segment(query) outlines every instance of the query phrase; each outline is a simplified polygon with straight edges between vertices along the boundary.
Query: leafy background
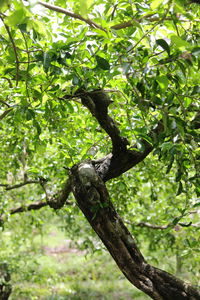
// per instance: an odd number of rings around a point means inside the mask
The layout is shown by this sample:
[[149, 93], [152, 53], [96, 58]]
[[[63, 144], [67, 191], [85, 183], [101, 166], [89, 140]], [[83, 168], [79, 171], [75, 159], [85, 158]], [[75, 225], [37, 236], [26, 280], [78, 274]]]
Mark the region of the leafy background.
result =
[[[117, 122], [123, 136], [128, 137], [132, 148], [136, 143], [140, 150], [144, 146], [139, 142], [141, 137], [149, 141], [148, 131], [156, 125], [159, 118], [164, 122], [164, 133], [151, 139], [156, 149], [145, 160], [133, 169], [107, 184], [112, 200], [149, 261], [156, 265], [191, 281], [197, 285], [199, 278], [199, 235], [200, 173], [199, 122], [198, 116], [200, 105], [200, 80], [199, 73], [200, 61], [199, 6], [185, 1], [98, 1], [54, 1], [50, 3], [62, 7], [96, 23], [100, 27], [90, 26], [85, 22], [45, 8], [34, 1], [15, 1], [1, 1], [0, 46], [1, 57], [0, 64], [0, 136], [1, 168], [0, 212], [6, 221], [1, 228], [1, 259], [9, 262], [14, 275], [19, 267], [26, 276], [30, 276], [29, 263], [35, 271], [34, 256], [27, 255], [34, 252], [33, 237], [49, 235], [49, 227], [59, 225], [64, 231], [64, 235], [82, 249], [95, 251], [103, 248], [77, 208], [71, 195], [69, 199], [71, 204], [56, 213], [51, 209], [46, 207], [38, 211], [28, 211], [19, 215], [11, 215], [9, 210], [40, 200], [45, 200], [45, 192], [39, 184], [27, 185], [17, 189], [5, 191], [6, 185], [13, 185], [26, 179], [35, 180], [41, 177], [47, 180], [48, 192], [52, 195], [62, 187], [67, 175], [66, 168], [84, 159], [102, 157], [111, 151], [111, 142], [90, 114], [77, 98], [71, 97], [81, 85], [89, 91], [100, 87], [108, 90], [113, 102], [109, 108], [109, 113]], [[131, 21], [131, 25], [118, 30], [117, 26]], [[152, 228], [141, 225], [144, 223], [167, 228]], [[18, 277], [15, 282], [23, 280]]]

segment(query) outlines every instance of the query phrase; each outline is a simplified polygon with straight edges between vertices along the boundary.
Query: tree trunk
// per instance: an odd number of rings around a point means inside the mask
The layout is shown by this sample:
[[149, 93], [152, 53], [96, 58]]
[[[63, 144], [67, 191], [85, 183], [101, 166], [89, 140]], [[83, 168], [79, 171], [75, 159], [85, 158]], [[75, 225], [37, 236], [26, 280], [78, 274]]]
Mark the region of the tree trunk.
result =
[[109, 198], [109, 195], [104, 182], [101, 178], [104, 177], [101, 170], [101, 177], [99, 175], [92, 162], [88, 161], [75, 165], [71, 170], [71, 177], [72, 189], [78, 205], [81, 210], [112, 256], [120, 269], [129, 281], [135, 286], [153, 299], [161, 300], [200, 300], [200, 293], [193, 287], [172, 275], [164, 271], [149, 265], [144, 258], [137, 246], [134, 239], [117, 213], [112, 203]]

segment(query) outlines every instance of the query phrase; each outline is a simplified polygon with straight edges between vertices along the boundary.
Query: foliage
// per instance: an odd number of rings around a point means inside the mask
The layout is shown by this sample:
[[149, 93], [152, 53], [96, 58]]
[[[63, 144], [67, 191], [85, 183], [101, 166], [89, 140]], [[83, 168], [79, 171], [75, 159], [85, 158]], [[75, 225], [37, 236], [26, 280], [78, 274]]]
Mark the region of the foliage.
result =
[[[103, 0], [71, 1], [55, 0], [53, 4], [73, 12], [73, 16], [48, 9], [32, 0], [28, 1], [13, 0], [0, 2], [0, 50], [1, 54], [0, 69], [0, 135], [1, 169], [0, 213], [6, 221], [2, 227], [2, 231], [8, 229], [11, 235], [9, 240], [3, 240], [1, 244], [2, 258], [11, 261], [17, 260], [17, 250], [26, 243], [30, 243], [29, 238], [35, 231], [41, 234], [43, 226], [55, 213], [49, 209], [44, 209], [40, 212], [25, 212], [23, 216], [12, 216], [9, 212], [15, 207], [27, 205], [39, 200], [45, 200], [46, 195], [41, 184], [30, 184], [4, 192], [7, 187], [28, 180], [36, 181], [43, 177], [47, 182], [47, 191], [51, 196], [62, 187], [67, 175], [66, 167], [70, 168], [76, 163], [88, 158], [96, 159], [108, 154], [111, 149], [111, 141], [75, 95], [78, 88], [83, 86], [89, 91], [100, 88], [110, 91], [113, 102], [109, 108], [109, 114], [118, 122], [121, 134], [129, 139], [131, 149], [136, 145], [140, 151], [144, 146], [140, 141], [141, 137], [154, 145], [154, 152], [133, 169], [107, 184], [114, 204], [136, 237], [146, 255], [155, 264], [162, 266], [162, 254], [170, 256], [171, 272], [180, 271], [179, 267], [175, 270], [174, 257], [181, 259], [181, 266], [194, 274], [193, 281], [197, 284], [199, 257], [199, 222], [198, 217], [200, 202], [200, 153], [199, 138], [200, 80], [199, 75], [200, 61], [199, 6], [185, 1], [174, 0], [158, 1], [121, 1]], [[72, 204], [57, 212], [67, 233], [71, 238], [84, 240], [85, 247], [91, 246], [95, 239], [92, 232], [88, 236], [88, 227], [70, 195], [69, 200]], [[164, 133], [149, 138], [148, 133], [157, 123], [160, 119], [164, 125]], [[140, 223], [145, 223], [168, 227], [164, 229], [153, 229]], [[83, 19], [77, 18], [75, 14], [81, 15]], [[8, 246], [11, 251], [4, 251]]]
[[[92, 299], [96, 298], [101, 299], [125, 299], [133, 298], [144, 299], [143, 294], [140, 298], [141, 293], [134, 289], [117, 268], [108, 253], [96, 253], [92, 256], [88, 254], [87, 256], [82, 252], [70, 246], [67, 241], [63, 232], [55, 228], [55, 224], [49, 228], [46, 228], [46, 232], [43, 236], [42, 240], [38, 239], [38, 234], [32, 241], [32, 248], [26, 248], [18, 249], [18, 255], [23, 257], [26, 250], [26, 257], [34, 255], [34, 260], [27, 258], [25, 264], [19, 264], [17, 269], [12, 278], [13, 284], [13, 291], [11, 299], [60, 299], [68, 299], [72, 300], [85, 299]], [[54, 218], [54, 223], [58, 222], [58, 219]]]

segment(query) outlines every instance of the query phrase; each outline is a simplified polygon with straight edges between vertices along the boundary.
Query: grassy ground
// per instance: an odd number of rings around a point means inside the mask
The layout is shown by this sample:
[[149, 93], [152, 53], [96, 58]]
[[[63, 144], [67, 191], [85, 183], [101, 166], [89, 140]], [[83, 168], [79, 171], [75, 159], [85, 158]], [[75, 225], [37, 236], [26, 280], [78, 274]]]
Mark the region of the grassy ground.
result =
[[12, 275], [13, 281], [13, 292], [9, 300], [34, 300], [38, 299], [47, 300], [90, 300], [94, 299], [101, 300], [129, 300], [133, 299], [138, 300], [145, 300], [150, 298], [146, 296], [135, 288], [128, 282], [112, 260], [108, 253], [88, 255], [76, 249], [70, 248], [68, 243], [61, 231], [55, 231], [44, 237], [42, 243], [36, 238], [33, 242], [33, 247], [36, 251], [27, 253], [24, 255], [31, 255], [32, 259], [24, 264], [24, 269]]

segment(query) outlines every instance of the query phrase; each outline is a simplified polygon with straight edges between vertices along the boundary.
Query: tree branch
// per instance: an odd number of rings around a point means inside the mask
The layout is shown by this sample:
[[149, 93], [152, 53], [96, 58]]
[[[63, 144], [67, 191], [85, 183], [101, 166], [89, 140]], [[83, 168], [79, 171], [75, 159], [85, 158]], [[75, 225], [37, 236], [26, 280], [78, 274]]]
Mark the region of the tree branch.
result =
[[[3, 79], [7, 80], [10, 88], [12, 88], [13, 87], [11, 79], [4, 76], [2, 76], [1, 79]], [[2, 101], [1, 100], [1, 102], [2, 102]]]
[[[128, 150], [119, 152], [115, 155], [111, 153], [104, 157], [105, 158], [95, 160], [93, 161], [92, 162], [99, 175], [104, 181], [105, 182], [109, 180], [110, 179], [115, 178], [126, 172], [126, 171], [130, 169], [137, 164], [145, 159], [145, 158], [154, 148], [153, 144], [151, 144], [144, 139], [141, 139], [140, 143], [144, 144], [143, 145], [144, 150], [143, 151], [137, 150], [137, 149], [137, 145], [135, 145], [131, 148], [136, 149], [136, 150]], [[154, 137], [160, 134], [163, 130], [163, 126], [162, 122], [158, 122], [158, 124], [155, 128], [150, 131], [149, 135], [150, 139], [154, 139]]]
[[[189, 224], [180, 223], [180, 222], [175, 225], [174, 225], [171, 223], [170, 223], [166, 225], [160, 226], [162, 225], [157, 225], [151, 224], [147, 222], [141, 222], [139, 223], [134, 225], [134, 226], [145, 227], [152, 229], [157, 229], [164, 230], [169, 228], [170, 227], [175, 228], [177, 232], [178, 231], [180, 227], [193, 227], [198, 228], [200, 227], [200, 223], [195, 223], [189, 222]], [[178, 225], [178, 229], [177, 227]]]
[[[75, 19], [78, 19], [84, 22], [93, 28], [97, 28], [104, 31], [105, 32], [107, 32], [107, 30], [90, 19], [87, 19], [80, 15], [69, 11], [65, 9], [45, 2], [39, 1], [37, 3], [49, 9], [57, 12], [62, 13]], [[133, 26], [136, 22], [139, 23], [140, 23], [144, 20], [150, 19], [148, 20], [151, 22], [160, 21], [160, 18], [158, 17], [152, 17], [155, 16], [155, 13], [151, 13], [141, 17], [142, 18], [137, 19], [133, 19], [129, 21], [111, 26], [111, 29], [118, 30]], [[172, 18], [168, 17], [170, 18], [164, 18], [167, 20], [172, 20]]]
[[75, 19], [78, 19], [88, 24], [90, 27], [95, 28], [102, 30], [106, 32], [106, 30], [101, 26], [89, 19], [87, 19], [78, 14], [71, 12], [63, 8], [56, 6], [50, 4], [45, 2], [39, 1], [38, 0], [38, 4], [39, 4], [49, 9], [57, 12], [62, 13]]
[[[5, 101], [0, 99], [0, 102], [5, 105], [9, 108], [10, 108], [10, 105], [6, 102]], [[5, 77], [1, 77], [4, 78], [5, 80]]]
[[183, 281], [168, 273], [152, 266], [146, 261], [136, 244], [135, 240], [124, 224], [122, 220], [116, 211], [109, 197], [109, 194], [103, 181], [89, 160], [88, 162], [83, 162], [72, 167], [71, 172], [72, 189], [78, 205], [94, 230], [98, 235], [112, 256], [122, 272], [130, 282], [153, 299], [158, 300], [168, 300], [177, 299], [182, 300], [191, 299], [200, 300], [200, 295], [199, 291]]
[[0, 186], [6, 187], [5, 188], [5, 190], [8, 190], [6, 191], [14, 189], [19, 188], [28, 184], [36, 184], [34, 183], [38, 184], [42, 184], [40, 182], [40, 180], [29, 180], [24, 182], [11, 186], [7, 184], [0, 184]]
[[88, 92], [83, 89], [79, 89], [76, 94], [76, 95], [80, 97], [81, 99], [82, 104], [88, 108], [91, 113], [97, 120], [100, 125], [107, 133], [110, 137], [112, 141], [112, 147], [113, 145], [112, 153], [115, 154], [121, 152], [126, 151], [127, 147], [129, 143], [127, 139], [123, 137], [120, 136], [120, 131], [117, 126], [115, 122], [108, 114], [108, 107], [112, 102], [111, 100], [105, 91], [98, 89], [100, 90], [96, 90], [89, 92]]
[[64, 185], [64, 186], [58, 194], [55, 194], [52, 198], [47, 201], [49, 206], [52, 208], [56, 209], [60, 209], [61, 208], [66, 204], [70, 204], [71, 203], [67, 202], [68, 197], [71, 191], [71, 182], [70, 178], [68, 179], [67, 179]]
[[[48, 205], [49, 206], [54, 209], [59, 209], [63, 207], [66, 204], [70, 205], [71, 203], [67, 201], [69, 195], [71, 191], [71, 183], [70, 178], [66, 180], [62, 189], [56, 194], [55, 194], [50, 198], [48, 197], [47, 192], [45, 187], [46, 179], [44, 178], [39, 178], [39, 180], [31, 180], [24, 182], [11, 186], [7, 184], [0, 184], [0, 186], [5, 187], [5, 190], [11, 190], [17, 188], [19, 188], [28, 184], [32, 184], [37, 183], [35, 184], [40, 184], [45, 192], [46, 196], [46, 201], [41, 201], [29, 204], [30, 205], [23, 205], [16, 208], [11, 209], [10, 212], [11, 215], [14, 214], [32, 210], [38, 210], [43, 207]], [[1, 217], [0, 221], [2, 221]]]
[[[125, 138], [120, 136], [120, 131], [116, 125], [114, 120], [108, 115], [108, 105], [112, 102], [109, 97], [104, 90], [96, 90], [89, 92], [83, 89], [78, 89], [74, 96], [79, 97], [83, 105], [87, 107], [91, 113], [97, 120], [100, 125], [107, 133], [110, 137], [112, 141], [112, 147], [113, 145], [112, 153], [99, 160], [94, 160], [93, 163], [99, 175], [105, 181], [119, 176], [143, 160], [153, 149], [153, 144], [144, 139], [141, 139], [141, 143], [143, 144], [144, 150], [142, 151], [137, 150], [137, 144], [132, 147], [135, 150], [127, 150], [128, 140]], [[163, 124], [159, 120], [157, 125], [149, 134], [149, 138], [153, 141], [158, 134], [163, 131]], [[66, 96], [69, 98], [69, 95]]]
[[136, 224], [133, 226], [146, 227], [153, 229], [159, 229], [163, 230], [168, 228], [172, 225], [171, 224], [160, 226], [162, 225], [157, 225], [151, 224], [147, 222], [141, 222]]
[[17, 208], [13, 209], [11, 209], [10, 214], [12, 215], [14, 214], [23, 212], [33, 210], [38, 210], [43, 207], [48, 205], [48, 204], [45, 200], [44, 202], [42, 201], [38, 202], [36, 202], [31, 204], [27, 206], [21, 206]]
[[[65, 205], [65, 204], [70, 205], [72, 204], [69, 202], [67, 202], [67, 199], [71, 191], [71, 183], [69, 178], [65, 183], [63, 189], [62, 187], [61, 191], [56, 194], [54, 194], [49, 200], [47, 197], [47, 201], [42, 201], [36, 202], [26, 206], [27, 205], [19, 206], [18, 208], [14, 208], [10, 210], [10, 215], [14, 214], [32, 210], [38, 210], [43, 207], [45, 206], [49, 206], [54, 209], [59, 209]], [[29, 182], [19, 184], [11, 187], [9, 187], [5, 184], [1, 184], [0, 186], [2, 186], [6, 187], [6, 190], [11, 190], [11, 189], [20, 187], [26, 185], [26, 184], [37, 183], [41, 184], [41, 181], [27, 181]]]
[[13, 50], [15, 55], [16, 63], [16, 86], [18, 85], [19, 77], [19, 61], [18, 57], [17, 50], [15, 43], [9, 28], [5, 23], [4, 20], [0, 14], [0, 19], [1, 19], [4, 25], [7, 32], [12, 45]]
[[4, 119], [13, 109], [14, 108], [9, 108], [9, 109], [3, 112], [0, 116], [0, 120]]

